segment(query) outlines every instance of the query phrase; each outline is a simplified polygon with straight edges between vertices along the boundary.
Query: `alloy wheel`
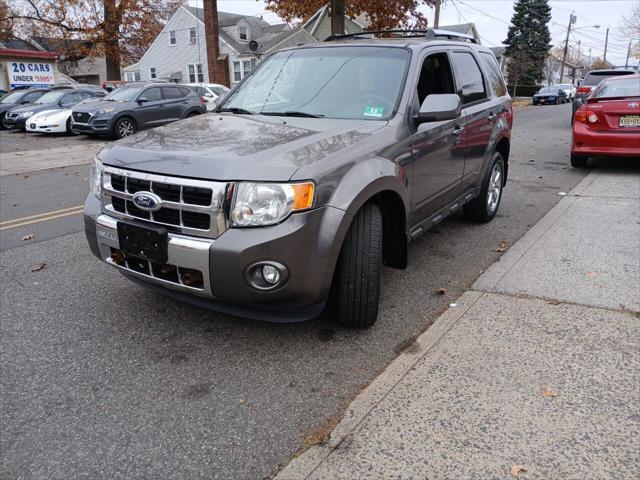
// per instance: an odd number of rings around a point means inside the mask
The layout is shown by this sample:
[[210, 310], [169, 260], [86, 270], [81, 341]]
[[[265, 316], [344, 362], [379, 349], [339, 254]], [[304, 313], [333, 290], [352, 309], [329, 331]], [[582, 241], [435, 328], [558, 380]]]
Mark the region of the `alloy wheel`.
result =
[[487, 194], [487, 209], [489, 213], [494, 213], [498, 207], [499, 202], [501, 194], [502, 186], [502, 167], [500, 163], [496, 163], [493, 168], [491, 173], [490, 182]]
[[122, 138], [122, 137], [126, 137], [134, 134], [134, 127], [132, 122], [129, 120], [124, 120], [122, 121], [121, 121], [118, 127], [118, 136]]

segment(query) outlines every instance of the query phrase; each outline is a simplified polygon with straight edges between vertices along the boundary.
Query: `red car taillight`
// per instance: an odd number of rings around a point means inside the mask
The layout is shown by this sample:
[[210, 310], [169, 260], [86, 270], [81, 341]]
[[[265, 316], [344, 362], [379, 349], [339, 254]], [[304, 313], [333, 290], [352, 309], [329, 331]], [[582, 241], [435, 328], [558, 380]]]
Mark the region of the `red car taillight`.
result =
[[581, 108], [576, 111], [573, 119], [577, 122], [588, 124], [595, 124], [599, 122], [599, 116], [594, 112]]
[[588, 87], [588, 86], [586, 87], [581, 87], [577, 88], [577, 93], [580, 94], [588, 94], [592, 89], [592, 87]]

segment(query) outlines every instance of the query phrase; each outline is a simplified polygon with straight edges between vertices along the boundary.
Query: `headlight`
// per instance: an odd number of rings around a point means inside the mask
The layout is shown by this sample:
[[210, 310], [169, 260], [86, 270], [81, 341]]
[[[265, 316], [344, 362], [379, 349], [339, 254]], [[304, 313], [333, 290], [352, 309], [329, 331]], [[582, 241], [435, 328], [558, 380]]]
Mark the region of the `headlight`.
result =
[[102, 161], [96, 157], [92, 160], [90, 175], [90, 191], [100, 200], [101, 192], [103, 166]]
[[231, 221], [233, 226], [240, 227], [263, 226], [276, 224], [287, 218], [291, 213], [311, 208], [314, 200], [314, 184], [310, 182], [292, 184], [288, 183], [282, 184], [238, 182], [231, 213]]
[[96, 115], [105, 114], [109, 113], [115, 110], [115, 107], [108, 107], [110, 108], [101, 109], [95, 112]]
[[20, 114], [21, 119], [22, 118], [26, 118], [30, 117], [35, 113], [32, 111], [28, 111]]

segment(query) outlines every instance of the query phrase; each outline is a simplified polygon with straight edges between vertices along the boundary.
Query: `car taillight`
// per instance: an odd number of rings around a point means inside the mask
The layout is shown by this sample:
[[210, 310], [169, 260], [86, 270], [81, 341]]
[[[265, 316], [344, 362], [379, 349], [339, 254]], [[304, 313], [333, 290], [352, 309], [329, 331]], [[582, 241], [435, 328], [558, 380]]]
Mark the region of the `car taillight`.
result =
[[598, 115], [594, 112], [587, 111], [586, 114], [588, 123], [593, 124], [598, 122], [600, 120], [599, 119]]
[[578, 109], [574, 115], [574, 119], [576, 122], [585, 123], [587, 122], [587, 115], [586, 110], [580, 109]]
[[201, 96], [200, 99], [201, 103], [203, 104], [207, 103], [207, 99], [203, 96]]
[[585, 87], [580, 87], [577, 89], [577, 93], [582, 94], [586, 94], [590, 92], [592, 88], [587, 86]]

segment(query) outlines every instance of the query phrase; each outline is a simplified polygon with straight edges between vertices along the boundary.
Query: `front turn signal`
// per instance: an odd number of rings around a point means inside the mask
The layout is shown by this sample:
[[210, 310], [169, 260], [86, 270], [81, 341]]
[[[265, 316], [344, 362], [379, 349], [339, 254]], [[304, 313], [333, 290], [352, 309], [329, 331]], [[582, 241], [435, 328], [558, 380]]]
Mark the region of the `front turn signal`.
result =
[[293, 184], [294, 197], [293, 210], [295, 211], [308, 209], [312, 207], [314, 198], [314, 184], [310, 182], [307, 183]]

